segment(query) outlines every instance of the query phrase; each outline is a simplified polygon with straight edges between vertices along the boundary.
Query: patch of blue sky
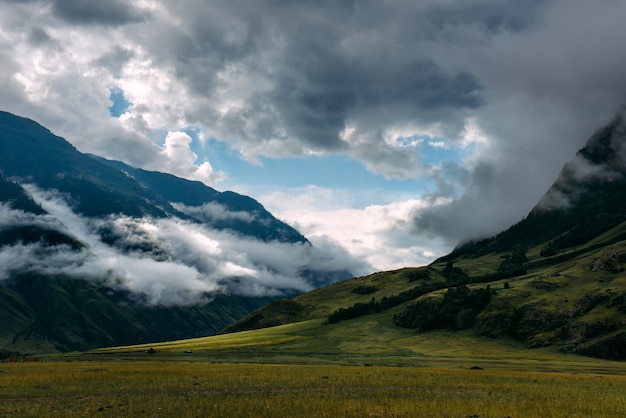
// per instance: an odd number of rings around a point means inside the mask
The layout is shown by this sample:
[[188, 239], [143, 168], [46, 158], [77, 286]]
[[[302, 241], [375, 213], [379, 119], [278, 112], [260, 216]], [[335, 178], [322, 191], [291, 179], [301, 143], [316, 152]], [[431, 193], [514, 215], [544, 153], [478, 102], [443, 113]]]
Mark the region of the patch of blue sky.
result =
[[395, 139], [398, 146], [405, 148], [415, 148], [420, 154], [420, 162], [426, 165], [437, 165], [444, 162], [460, 162], [467, 151], [456, 146], [446, 139], [439, 137], [433, 137], [426, 135], [416, 135], [408, 137], [402, 137]]
[[[260, 157], [261, 165], [253, 164], [245, 160], [225, 142], [213, 139], [203, 141], [199, 139], [200, 130], [190, 127], [183, 130], [193, 139], [189, 147], [198, 157], [196, 163], [200, 164], [207, 161], [211, 164], [214, 170], [223, 172], [226, 176], [224, 180], [214, 186], [221, 190], [239, 190], [243, 186], [257, 190], [300, 188], [313, 185], [322, 188], [351, 190], [355, 192], [362, 191], [371, 195], [372, 191], [380, 191], [379, 203], [386, 202], [394, 196], [421, 195], [434, 191], [436, 184], [434, 180], [427, 178], [401, 179], [390, 179], [371, 172], [360, 162], [343, 155], [325, 155], [301, 157], [279, 158]], [[461, 161], [464, 149], [448, 147], [443, 139], [426, 137], [419, 141], [414, 141], [413, 146], [420, 152], [422, 164], [433, 165], [446, 161]]]
[[[192, 140], [189, 146], [192, 151], [197, 155], [201, 156], [204, 152], [203, 144], [199, 138], [201, 132], [199, 128], [194, 127], [190, 126], [192, 127], [187, 127], [181, 130], [183, 132], [187, 134]], [[200, 163], [205, 161], [199, 161]]]
[[312, 185], [323, 188], [361, 190], [381, 189], [386, 193], [401, 192], [421, 193], [434, 185], [430, 180], [418, 179], [401, 180], [397, 179], [387, 179], [383, 176], [372, 173], [361, 163], [341, 155], [331, 155], [283, 158], [260, 158], [261, 165], [252, 164], [245, 160], [221, 141], [211, 140], [204, 143], [203, 150], [193, 150], [205, 161], [209, 161], [215, 171], [223, 171], [226, 175], [226, 179], [216, 187], [221, 188], [236, 188], [241, 186], [265, 188], [270, 187], [279, 189], [284, 188], [298, 188]]
[[112, 104], [108, 109], [111, 116], [117, 118], [118, 118], [128, 110], [130, 103], [126, 98], [124, 94], [123, 90], [118, 87], [114, 87], [110, 89], [110, 95], [109, 99], [111, 100]]
[[421, 156], [420, 160], [423, 164], [432, 165], [436, 165], [443, 162], [460, 162], [465, 154], [465, 150], [454, 148], [448, 148], [441, 146], [426, 143], [419, 149]]
[[[165, 140], [167, 136], [168, 132], [166, 129], [159, 129], [154, 131], [153, 131], [151, 135], [150, 134], [150, 139], [156, 144], [161, 147], [163, 147], [165, 143]], [[197, 143], [197, 138], [192, 137], [193, 141]]]

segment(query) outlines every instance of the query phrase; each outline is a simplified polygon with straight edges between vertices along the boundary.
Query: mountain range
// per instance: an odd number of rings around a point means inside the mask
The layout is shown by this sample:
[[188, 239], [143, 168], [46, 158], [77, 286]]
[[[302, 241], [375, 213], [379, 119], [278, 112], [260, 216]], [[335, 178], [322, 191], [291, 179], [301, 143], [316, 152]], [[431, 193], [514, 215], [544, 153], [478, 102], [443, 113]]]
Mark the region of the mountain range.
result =
[[[426, 266], [389, 271], [354, 278], [331, 257], [313, 246], [296, 231], [276, 219], [252, 199], [229, 192], [220, 193], [204, 185], [81, 153], [34, 122], [3, 113], [0, 119], [0, 165], [3, 171], [0, 181], [0, 314], [3, 319], [0, 342], [5, 349], [52, 350], [64, 351], [112, 345], [246, 331], [297, 323], [286, 339], [264, 341], [275, 334], [259, 332], [254, 341], [274, 352], [359, 354], [362, 347], [406, 354], [416, 351], [406, 330], [418, 335], [443, 330], [463, 338], [490, 339], [531, 348], [546, 347], [568, 353], [618, 360], [626, 360], [626, 122], [621, 114], [597, 132], [563, 169], [553, 184], [526, 217], [495, 236], [460, 243], [451, 253]], [[350, 344], [342, 344], [342, 336], [350, 336]], [[295, 258], [307, 261], [290, 265]]]
[[220, 192], [197, 181], [191, 181], [168, 174], [143, 170], [123, 163], [80, 152], [69, 143], [35, 122], [6, 112], [0, 112], [0, 319], [0, 348], [16, 351], [69, 351], [111, 345], [195, 337], [213, 334], [250, 311], [276, 298], [295, 294], [351, 276], [348, 270], [337, 266], [320, 268], [321, 261], [333, 258], [329, 253], [315, 247], [298, 231], [276, 218], [254, 199], [231, 191]]

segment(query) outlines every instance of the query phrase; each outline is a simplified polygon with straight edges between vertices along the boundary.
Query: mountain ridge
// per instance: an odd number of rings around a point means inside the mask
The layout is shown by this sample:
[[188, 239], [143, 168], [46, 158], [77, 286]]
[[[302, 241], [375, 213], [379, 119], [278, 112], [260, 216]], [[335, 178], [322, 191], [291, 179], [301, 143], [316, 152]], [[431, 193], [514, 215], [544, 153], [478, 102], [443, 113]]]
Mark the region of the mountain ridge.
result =
[[[82, 153], [66, 141], [34, 121], [0, 111], [0, 261], [0, 318], [0, 349], [27, 352], [82, 350], [99, 346], [196, 337], [214, 334], [238, 318], [278, 297], [293, 295], [320, 283], [344, 278], [350, 273], [317, 269], [312, 265], [318, 250], [296, 230], [276, 218], [254, 199], [234, 192], [220, 192], [201, 183], [176, 177], [169, 174], [142, 170], [120, 162]], [[272, 264], [280, 252], [308, 258], [288, 269]]]
[[623, 117], [620, 113], [606, 126], [598, 130], [576, 154], [573, 160], [565, 164], [554, 182], [531, 210], [527, 216], [507, 229], [489, 238], [475, 240], [460, 244], [449, 254], [435, 261], [446, 261], [468, 254], [481, 255], [493, 250], [510, 251], [517, 249], [526, 249], [542, 242], [548, 241], [545, 250], [546, 254], [553, 255], [572, 246], [581, 244], [614, 227], [626, 220], [626, 212], [622, 208], [626, 207], [626, 171], [624, 142], [626, 137], [626, 124]]
[[[261, 238], [266, 241], [275, 240], [287, 242], [308, 242], [304, 236], [272, 215], [258, 202], [254, 199], [231, 191], [220, 192], [198, 181], [186, 180], [170, 174], [140, 169], [119, 161], [111, 160], [89, 154], [93, 158], [104, 164], [122, 172], [135, 179], [141, 184], [171, 205], [177, 203], [187, 206], [196, 207], [211, 203], [222, 206], [230, 212], [247, 212], [255, 215], [254, 227], [249, 227], [250, 222], [238, 222], [232, 219], [212, 222], [212, 226], [218, 229], [226, 229]], [[178, 216], [192, 216], [173, 207], [173, 209]]]

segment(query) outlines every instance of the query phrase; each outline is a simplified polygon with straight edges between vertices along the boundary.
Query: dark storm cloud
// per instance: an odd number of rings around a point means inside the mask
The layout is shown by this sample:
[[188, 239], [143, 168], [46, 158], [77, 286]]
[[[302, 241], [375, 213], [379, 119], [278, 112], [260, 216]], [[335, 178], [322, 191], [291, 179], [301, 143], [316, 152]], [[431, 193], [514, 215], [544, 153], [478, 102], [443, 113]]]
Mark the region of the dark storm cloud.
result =
[[626, 36], [621, 16], [626, 12], [626, 4], [617, 2], [599, 2], [592, 5], [583, 1], [556, 1], [542, 2], [537, 9], [539, 13], [522, 24], [517, 32], [506, 31], [477, 35], [478, 43], [469, 42], [465, 50], [457, 49], [437, 62], [450, 61], [465, 68], [475, 76], [484, 89], [486, 105], [474, 113], [489, 143], [476, 158], [480, 160], [467, 165], [458, 179], [463, 188], [449, 204], [416, 213], [414, 217], [415, 233], [446, 237], [451, 246], [460, 241], [492, 235], [506, 228], [526, 215], [557, 177], [561, 168], [597, 129], [606, 124], [626, 101], [626, 59], [621, 46]]
[[132, 58], [136, 55], [132, 50], [123, 48], [116, 44], [110, 51], [104, 54], [99, 58], [94, 61], [94, 64], [100, 66], [107, 68], [115, 77], [119, 77], [124, 67], [128, 62]]
[[[284, 2], [213, 2], [211, 7], [204, 7], [200, 2], [187, 1], [168, 6], [171, 14], [181, 17], [187, 24], [183, 33], [176, 28], [156, 34], [145, 42], [160, 50], [159, 59], [174, 65], [178, 79], [184, 82], [191, 94], [216, 96], [215, 92], [234, 90], [231, 85], [240, 75], [253, 86], [253, 91], [235, 106], [227, 107], [217, 121], [224, 136], [236, 136], [245, 152], [271, 155], [304, 153], [308, 150], [351, 153], [366, 156], [355, 143], [342, 136], [346, 127], [355, 124], [361, 140], [373, 145], [383, 139], [378, 133], [396, 124], [415, 123], [429, 124], [445, 119], [458, 119], [449, 126], [462, 127], [464, 112], [482, 106], [481, 86], [470, 73], [460, 70], [443, 69], [431, 59], [422, 42], [436, 38], [442, 29], [429, 20], [430, 9], [435, 7], [439, 21], [443, 22], [445, 10], [439, 7], [400, 3], [385, 7], [377, 2], [326, 2], [316, 3]], [[193, 110], [189, 117], [202, 121], [211, 113], [205, 108]], [[372, 168], [377, 167], [376, 160], [368, 161]], [[405, 170], [415, 172], [413, 164]], [[283, 144], [275, 151], [276, 143]]]
[[45, 30], [39, 27], [35, 27], [31, 29], [28, 37], [29, 41], [34, 44], [46, 44], [51, 42], [52, 40], [51, 38]]
[[550, 0], [528, 0], [523, 2], [481, 1], [449, 2], [441, 2], [432, 5], [432, 9], [428, 13], [429, 20], [439, 27], [450, 25], [474, 25], [478, 22], [482, 26], [492, 32], [500, 31], [504, 29], [516, 31], [523, 30], [534, 24], [537, 15]]
[[[142, 165], [162, 161], [163, 156], [144, 138], [154, 138], [156, 133], [197, 127], [205, 136], [223, 140], [253, 162], [260, 156], [293, 156], [330, 153], [343, 154], [364, 164], [370, 171], [394, 178], [433, 176], [438, 188], [432, 196], [449, 198], [451, 203], [415, 213], [415, 232], [445, 236], [451, 244], [474, 235], [495, 233], [524, 216], [588, 137], [626, 103], [625, 2], [574, 0], [497, 1], [493, 0], [351, 1], [187, 0], [142, 2], [53, 1], [51, 9], [29, 2], [0, 0], [5, 6], [0, 20], [6, 40], [0, 36], [2, 105], [21, 110], [90, 151]], [[394, 138], [421, 134], [444, 139], [450, 147], [464, 150], [467, 160], [424, 167], [417, 150], [397, 145]], [[107, 110], [111, 85], [120, 88], [132, 104], [116, 132]], [[30, 32], [29, 41], [45, 41], [45, 33], [66, 49], [57, 56], [33, 45], [10, 49]], [[469, 122], [476, 124], [478, 140], [470, 139]], [[70, 37], [63, 24], [81, 36]], [[42, 31], [23, 31], [31, 24]], [[142, 25], [126, 25], [142, 19]]]
[[[482, 238], [494, 234], [511, 225], [516, 216], [521, 217], [529, 211], [534, 203], [527, 197], [529, 193], [527, 189], [530, 185], [498, 165], [486, 163], [481, 163], [471, 171], [467, 171], [459, 167], [448, 167], [443, 176], [449, 176], [453, 183], [457, 181], [463, 183], [463, 194], [447, 204], [424, 209], [414, 214], [412, 229], [417, 234], [444, 238], [451, 247], [468, 239]], [[456, 192], [449, 183], [444, 183], [442, 190], [452, 194]]]
[[[324, 64], [317, 68], [302, 68], [301, 74], [306, 74], [306, 81], [299, 85], [297, 80], [281, 77], [281, 83], [264, 98], [276, 106], [282, 116], [287, 122], [288, 130], [313, 147], [330, 150], [343, 148], [340, 134], [346, 125], [359, 112], [368, 111], [374, 118], [369, 121], [359, 121], [376, 129], [378, 123], [385, 124], [390, 122], [384, 118], [406, 120], [412, 117], [417, 119], [455, 108], [473, 108], [480, 105], [479, 87], [474, 78], [467, 74], [446, 75], [431, 62], [404, 62], [399, 70], [381, 68], [375, 72], [365, 68], [357, 68], [358, 64], [345, 59], [338, 51], [335, 55], [324, 59]], [[390, 110], [394, 115], [383, 115]], [[382, 76], [381, 72], [387, 72], [387, 76]]]
[[120, 0], [108, 0], [104, 1], [96, 0], [52, 0], [52, 6], [53, 12], [60, 18], [70, 23], [87, 24], [121, 25], [142, 20], [145, 17], [133, 7], [128, 1]]

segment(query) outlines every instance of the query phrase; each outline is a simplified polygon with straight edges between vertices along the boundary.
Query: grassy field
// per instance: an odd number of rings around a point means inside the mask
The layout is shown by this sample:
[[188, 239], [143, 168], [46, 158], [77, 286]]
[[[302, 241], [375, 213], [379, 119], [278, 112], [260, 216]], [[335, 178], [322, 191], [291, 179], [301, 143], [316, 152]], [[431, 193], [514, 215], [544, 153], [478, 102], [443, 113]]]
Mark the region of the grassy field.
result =
[[440, 368], [467, 368], [478, 366], [488, 370], [498, 369], [511, 370], [570, 372], [585, 373], [626, 373], [626, 363], [560, 353], [553, 348], [539, 348], [530, 350], [523, 345], [504, 338], [494, 339], [477, 337], [469, 330], [455, 332], [442, 330], [425, 333], [387, 325], [394, 310], [385, 314], [369, 315], [331, 325], [322, 325], [323, 320], [312, 320], [265, 329], [187, 340], [95, 350], [90, 354], [80, 354], [77, 358], [110, 358], [132, 360], [151, 358], [144, 352], [151, 347], [158, 353], [152, 357], [167, 361], [181, 359], [185, 361], [243, 363], [354, 365], [372, 364], [376, 366], [398, 366]]
[[226, 364], [199, 362], [161, 362], [154, 359], [149, 361], [109, 361], [58, 363], [5, 364], [0, 367], [0, 417], [233, 417], [242, 416], [265, 417], [399, 417], [412, 416], [465, 417], [623, 417], [626, 401], [626, 375], [556, 373], [550, 372], [515, 372], [496, 370], [465, 370], [389, 367]]
[[[0, 417], [248, 417], [605, 417], [623, 417], [626, 406], [626, 363], [563, 354], [548, 348], [530, 350], [512, 341], [471, 337], [471, 330], [460, 332], [439, 331], [417, 334], [411, 330], [388, 326], [386, 315], [371, 315], [331, 325], [323, 325], [320, 319], [266, 329], [158, 344], [100, 349], [87, 353], [41, 356], [38, 363], [0, 363]], [[157, 352], [153, 354], [145, 353], [151, 347]]]
[[[41, 356], [38, 363], [0, 363], [0, 417], [239, 417], [515, 417], [622, 417], [626, 408], [626, 362], [609, 361], [561, 353], [552, 347], [530, 349], [512, 340], [477, 337], [472, 330], [454, 332], [441, 330], [423, 333], [390, 325], [395, 308], [385, 312], [329, 325], [318, 319], [264, 329], [181, 341], [99, 349], [91, 352]], [[152, 347], [154, 354], [146, 353]]]
[[[497, 338], [484, 337], [473, 329], [420, 332], [395, 325], [394, 317], [403, 311], [407, 303], [379, 312], [327, 325], [325, 317], [337, 308], [399, 294], [420, 284], [419, 269], [405, 269], [394, 272], [384, 272], [335, 284], [294, 298], [298, 309], [290, 320], [307, 319], [281, 326], [194, 339], [121, 347], [104, 348], [85, 353], [52, 354], [39, 357], [39, 363], [0, 363], [0, 417], [249, 417], [621, 417], [626, 415], [626, 363], [564, 353], [556, 344], [529, 349], [529, 344], [503, 335]], [[623, 242], [599, 248], [519, 277], [491, 282], [495, 302], [504, 310], [514, 307], [540, 307], [544, 312], [562, 314], [592, 328], [600, 323], [623, 323], [623, 313], [612, 303], [585, 306], [584, 301], [613, 300], [626, 286], [626, 274], [594, 268], [601, 261], [626, 252]], [[470, 258], [459, 261], [458, 266], [482, 274], [493, 273], [503, 258], [490, 254], [479, 260]], [[441, 282], [443, 275], [432, 270], [425, 283]], [[354, 292], [359, 288], [377, 288], [373, 293]], [[546, 340], [555, 336], [546, 331]], [[482, 282], [469, 287], [485, 287]], [[537, 319], [551, 318], [546, 314]]]

